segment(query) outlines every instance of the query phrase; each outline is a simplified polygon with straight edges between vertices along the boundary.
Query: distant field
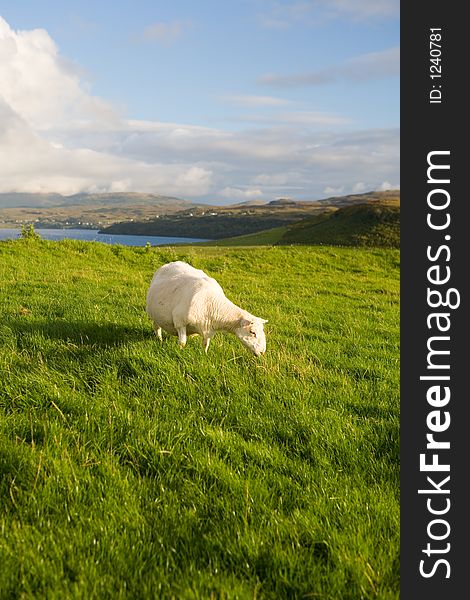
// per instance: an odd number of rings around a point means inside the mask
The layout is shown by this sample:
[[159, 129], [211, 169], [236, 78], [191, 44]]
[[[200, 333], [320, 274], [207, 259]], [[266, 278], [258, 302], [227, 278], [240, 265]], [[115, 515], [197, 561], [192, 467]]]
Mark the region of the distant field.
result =
[[213, 240], [206, 242], [198, 242], [197, 246], [212, 246], [227, 247], [250, 246], [258, 246], [275, 245], [287, 231], [287, 226], [281, 226], [283, 227], [278, 227], [252, 234], [233, 237], [220, 240]]
[[[93, 599], [259, 599], [318, 598], [326, 600], [399, 599], [399, 250], [320, 247], [217, 248], [213, 247], [136, 248], [72, 241], [54, 242], [19, 240], [0, 243], [0, 475], [0, 588], [2, 598]], [[161, 263], [182, 258], [218, 279], [230, 299], [267, 320], [267, 355], [256, 360], [234, 337], [216, 335], [206, 356], [198, 339], [191, 339], [182, 351], [173, 337], [158, 343], [145, 312], [145, 295], [153, 272]]]

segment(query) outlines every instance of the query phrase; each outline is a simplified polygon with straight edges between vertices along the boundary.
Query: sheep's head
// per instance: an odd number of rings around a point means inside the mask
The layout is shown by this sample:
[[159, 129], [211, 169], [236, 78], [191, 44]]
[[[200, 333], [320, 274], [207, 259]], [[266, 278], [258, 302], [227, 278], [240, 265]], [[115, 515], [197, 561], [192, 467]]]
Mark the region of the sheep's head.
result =
[[246, 317], [241, 318], [235, 331], [236, 336], [240, 339], [244, 346], [257, 356], [265, 353], [266, 349], [266, 341], [264, 329], [264, 324], [268, 321], [251, 315]]

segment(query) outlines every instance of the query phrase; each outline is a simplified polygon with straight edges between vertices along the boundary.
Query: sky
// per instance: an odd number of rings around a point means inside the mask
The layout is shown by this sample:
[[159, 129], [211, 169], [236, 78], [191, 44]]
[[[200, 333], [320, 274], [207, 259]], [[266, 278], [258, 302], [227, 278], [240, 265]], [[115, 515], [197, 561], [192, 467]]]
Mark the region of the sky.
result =
[[271, 0], [209, 1], [110, 0], [90, 1], [24, 0], [0, 6], [0, 192], [53, 192], [68, 195], [81, 192], [144, 192], [175, 196], [198, 202], [227, 203], [280, 198], [311, 199], [399, 187], [399, 0]]

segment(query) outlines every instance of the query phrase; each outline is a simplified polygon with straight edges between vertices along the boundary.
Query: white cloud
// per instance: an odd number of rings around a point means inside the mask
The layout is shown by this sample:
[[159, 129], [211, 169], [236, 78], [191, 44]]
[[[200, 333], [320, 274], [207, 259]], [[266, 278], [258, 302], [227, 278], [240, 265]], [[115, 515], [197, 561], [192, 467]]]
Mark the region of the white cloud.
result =
[[148, 42], [157, 42], [166, 45], [170, 45], [183, 35], [183, 33], [191, 28], [191, 23], [187, 21], [177, 21], [165, 22], [157, 22], [150, 25], [144, 30], [140, 37], [141, 40]]
[[397, 189], [401, 188], [399, 184], [392, 184], [388, 181], [385, 181], [377, 188], [383, 191]]
[[262, 14], [260, 19], [262, 26], [271, 29], [286, 29], [295, 24], [305, 22], [306, 15], [310, 17], [312, 9], [310, 2], [297, 2], [289, 3], [273, 2], [266, 12]]
[[[266, 195], [271, 198], [283, 195], [307, 198], [321, 198], [327, 188], [350, 190], [359, 180], [369, 189], [376, 189], [387, 182], [399, 182], [399, 134], [393, 129], [343, 132], [337, 126], [346, 122], [341, 116], [312, 111], [287, 111], [267, 116], [259, 115], [255, 127], [248, 116], [242, 131], [231, 131], [188, 124], [132, 120], [125, 119], [108, 103], [91, 95], [75, 68], [64, 61], [50, 36], [45, 30], [14, 31], [0, 18], [0, 191], [57, 192], [68, 194], [84, 191], [143, 191], [195, 198], [212, 202], [226, 198], [251, 199]], [[242, 97], [254, 107], [271, 104], [273, 108], [282, 106], [269, 96]]]
[[355, 183], [352, 189], [352, 192], [355, 193], [361, 193], [365, 191], [366, 189], [364, 182], [358, 182], [356, 183]]
[[288, 181], [288, 177], [286, 173], [279, 173], [271, 174], [261, 173], [263, 174], [256, 175], [253, 180], [255, 184], [266, 186], [280, 186], [285, 185]]
[[317, 111], [312, 111], [298, 110], [287, 112], [274, 112], [267, 114], [258, 114], [254, 113], [241, 115], [231, 121], [242, 123], [251, 123], [281, 127], [300, 126], [308, 128], [321, 128], [348, 124], [351, 120], [339, 115]]
[[106, 139], [125, 125], [118, 113], [107, 103], [90, 95], [83, 87], [76, 73], [60, 57], [56, 46], [46, 31], [40, 30], [13, 32], [4, 20], [0, 17], [0, 163], [2, 167], [0, 191], [52, 191], [68, 194], [89, 190], [125, 190], [154, 191], [160, 189], [176, 195], [195, 196], [207, 193], [211, 184], [211, 172], [191, 162], [168, 165], [157, 161], [136, 160], [117, 154], [105, 141], [100, 148], [90, 144], [80, 144], [80, 136], [86, 136], [86, 132], [94, 132]]
[[368, 53], [348, 60], [341, 64], [310, 72], [284, 75], [270, 73], [259, 77], [259, 83], [272, 86], [282, 87], [313, 86], [329, 84], [344, 80], [357, 83], [375, 80], [399, 75], [400, 59], [400, 50], [398, 46], [381, 51]]
[[99, 122], [102, 127], [104, 123], [115, 125], [119, 119], [117, 112], [106, 102], [89, 94], [82, 86], [74, 69], [60, 57], [57, 47], [46, 31], [42, 29], [15, 32], [11, 30], [7, 23], [0, 16], [0, 93], [7, 104], [36, 130], [46, 130], [53, 126], [61, 126]]
[[286, 0], [282, 1], [273, 1], [263, 4], [264, 12], [259, 16], [263, 27], [275, 29], [285, 29], [296, 25], [311, 26], [320, 26], [331, 21], [340, 20], [365, 22], [380, 21], [398, 17], [400, 8], [399, 0]]
[[247, 200], [256, 199], [262, 197], [263, 193], [261, 189], [242, 189], [231, 187], [224, 187], [219, 193], [222, 197], [232, 199], [240, 199]]
[[331, 196], [332, 195], [340, 195], [344, 193], [344, 186], [336, 187], [326, 186], [324, 190], [324, 194]]
[[243, 95], [227, 95], [219, 97], [222, 100], [239, 106], [250, 107], [271, 107], [284, 106], [292, 103], [290, 101], [285, 99], [269, 96]]
[[400, 4], [399, 0], [322, 0], [317, 4], [322, 4], [329, 10], [332, 17], [339, 18], [348, 17], [357, 20], [366, 21], [379, 19], [379, 20], [398, 17], [400, 9]]
[[315, 111], [295, 111], [297, 112], [283, 113], [279, 114], [276, 118], [279, 123], [297, 124], [301, 125], [320, 126], [343, 125], [349, 122], [349, 119], [341, 116]]
[[83, 191], [152, 191], [161, 190], [175, 195], [196, 196], [207, 193], [211, 185], [211, 171], [188, 164], [163, 164], [132, 160], [109, 153], [86, 148], [68, 149], [58, 144], [52, 144], [33, 131], [30, 126], [5, 103], [0, 98], [0, 163], [2, 167], [2, 175], [0, 183], [0, 191], [43, 192], [53, 191], [67, 195]]

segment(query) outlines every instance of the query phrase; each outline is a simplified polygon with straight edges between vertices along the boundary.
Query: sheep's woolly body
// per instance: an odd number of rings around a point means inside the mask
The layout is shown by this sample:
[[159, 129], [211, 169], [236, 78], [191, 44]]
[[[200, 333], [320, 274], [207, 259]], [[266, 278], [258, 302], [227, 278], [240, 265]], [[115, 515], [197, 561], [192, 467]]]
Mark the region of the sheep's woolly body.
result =
[[178, 336], [182, 347], [186, 342], [186, 336], [197, 334], [202, 335], [204, 348], [207, 352], [210, 340], [217, 331], [233, 332], [255, 355], [265, 352], [265, 340], [263, 328], [264, 320], [254, 316], [228, 300], [218, 282], [203, 272], [181, 261], [176, 261], [163, 266], [155, 272], [147, 296], [147, 313], [154, 323], [156, 333], [161, 339], [161, 329]]

